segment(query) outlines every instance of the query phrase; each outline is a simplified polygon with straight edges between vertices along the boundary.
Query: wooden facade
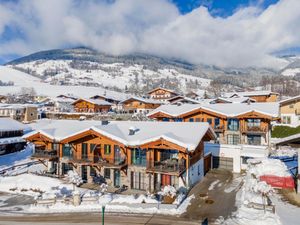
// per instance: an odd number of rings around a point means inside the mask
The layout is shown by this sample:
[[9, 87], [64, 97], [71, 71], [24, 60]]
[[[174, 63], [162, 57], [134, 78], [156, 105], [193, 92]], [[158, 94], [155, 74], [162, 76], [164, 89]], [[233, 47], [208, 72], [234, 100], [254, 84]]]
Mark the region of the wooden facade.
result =
[[[162, 138], [154, 140], [139, 146], [128, 146], [116, 140], [92, 130], [88, 130], [55, 142], [50, 138], [40, 133], [35, 134], [27, 137], [27, 141], [34, 143], [36, 147], [33, 157], [42, 160], [46, 160], [50, 171], [59, 175], [67, 174], [67, 170], [73, 169], [77, 171], [86, 182], [93, 182], [97, 180], [101, 180], [106, 183], [112, 188], [118, 188], [125, 186], [129, 189], [135, 189], [143, 191], [155, 192], [161, 190], [161, 187], [167, 185], [190, 187], [189, 170], [192, 166], [197, 165], [200, 160], [203, 160], [204, 154], [204, 141], [208, 141], [214, 139], [214, 135], [209, 129], [197, 146], [193, 151], [189, 151], [184, 147], [166, 140]], [[199, 168], [199, 170], [204, 170], [204, 168]]]
[[138, 98], [130, 98], [122, 102], [123, 106], [123, 110], [130, 113], [141, 113], [143, 112], [148, 113], [152, 110], [157, 108], [162, 104], [158, 102], [154, 102], [150, 100], [149, 101], [140, 99]]
[[151, 91], [147, 93], [149, 94], [147, 95], [151, 96], [149, 97], [156, 100], [165, 101], [173, 97], [174, 97], [179, 95], [175, 92], [174, 91], [163, 88], [157, 88], [152, 90]]
[[110, 110], [111, 106], [111, 104], [105, 103], [98, 103], [92, 100], [80, 99], [79, 99], [72, 103], [72, 104], [76, 112], [96, 113], [106, 113]]
[[270, 141], [271, 123], [275, 118], [254, 111], [237, 116], [233, 117], [229, 117], [223, 114], [214, 112], [204, 108], [201, 108], [182, 114], [176, 117], [173, 117], [165, 113], [159, 112], [151, 115], [150, 118], [155, 119], [159, 121], [194, 122], [208, 122], [216, 133], [221, 144], [239, 144], [262, 145], [270, 145]]

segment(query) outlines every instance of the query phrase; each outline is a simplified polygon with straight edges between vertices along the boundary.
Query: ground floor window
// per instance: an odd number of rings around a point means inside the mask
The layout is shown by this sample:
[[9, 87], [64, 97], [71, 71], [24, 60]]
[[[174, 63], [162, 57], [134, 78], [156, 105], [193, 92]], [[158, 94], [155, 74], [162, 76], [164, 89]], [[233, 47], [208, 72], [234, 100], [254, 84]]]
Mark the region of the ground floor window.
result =
[[106, 168], [104, 170], [104, 178], [106, 179], [110, 179], [111, 177], [110, 173], [111, 175], [110, 169]]
[[261, 136], [259, 135], [248, 135], [247, 138], [247, 143], [250, 145], [261, 145]]
[[94, 167], [90, 166], [90, 176], [95, 177], [96, 175], [96, 171]]
[[239, 136], [239, 135], [230, 134], [228, 135], [227, 136], [227, 144], [236, 145], [240, 143]]
[[289, 116], [282, 116], [282, 123], [285, 124], [291, 124], [291, 117]]
[[131, 188], [133, 189], [142, 190], [146, 190], [146, 177], [145, 173], [137, 172], [131, 172]]
[[66, 173], [70, 170], [73, 170], [73, 166], [70, 164], [66, 163], [62, 163], [62, 175], [68, 174]]

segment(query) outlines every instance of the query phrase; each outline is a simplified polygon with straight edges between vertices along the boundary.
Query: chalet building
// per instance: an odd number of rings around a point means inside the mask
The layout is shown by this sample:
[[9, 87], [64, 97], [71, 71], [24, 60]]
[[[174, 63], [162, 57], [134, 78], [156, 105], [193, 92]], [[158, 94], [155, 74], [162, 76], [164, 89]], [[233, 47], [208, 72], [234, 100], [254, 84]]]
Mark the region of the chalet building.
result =
[[194, 104], [176, 105], [164, 105], [156, 109], [148, 114], [148, 117], [159, 121], [192, 122], [208, 122], [213, 128], [218, 137], [219, 143], [224, 144], [230, 144], [235, 145], [239, 144], [258, 145], [270, 145], [271, 122], [279, 119], [279, 107], [278, 103], [255, 103], [249, 104], [239, 103], [229, 104], [202, 104], [198, 105]]
[[205, 90], [199, 90], [195, 91], [191, 91], [187, 93], [186, 94], [185, 96], [189, 98], [191, 98], [197, 100], [205, 98], [207, 98], [207, 95]]
[[122, 109], [122, 105], [120, 103], [125, 100], [127, 96], [121, 95], [123, 96], [115, 95], [117, 96], [110, 94], [106, 94], [107, 93], [100, 95], [100, 94], [92, 96], [92, 97], [89, 98], [92, 99], [98, 99], [103, 100], [112, 104], [112, 109], [118, 111]]
[[283, 100], [279, 102], [280, 108], [281, 123], [289, 126], [296, 127], [300, 125], [300, 95], [297, 96]]
[[72, 103], [73, 106], [75, 111], [77, 112], [92, 113], [107, 113], [111, 108], [112, 104], [103, 100], [99, 99], [86, 99], [80, 98]]
[[105, 182], [112, 188], [118, 188], [122, 186], [126, 186], [130, 189], [153, 192], [160, 190], [162, 186], [168, 185], [172, 185], [177, 188], [182, 187], [191, 187], [204, 176], [204, 141], [215, 140], [215, 134], [208, 123], [176, 123], [121, 121], [81, 121], [59, 120], [40, 120], [34, 127], [35, 131], [29, 133], [24, 136], [25, 139], [35, 144], [34, 158], [47, 161], [48, 171], [60, 175], [66, 174], [68, 170], [76, 170], [86, 182], [91, 182], [100, 181]]
[[30, 104], [0, 104], [0, 117], [9, 117], [12, 119], [22, 122], [30, 122], [38, 119], [38, 110], [36, 105]]
[[142, 113], [146, 114], [163, 104], [161, 101], [158, 101], [153, 99], [149, 99], [137, 97], [131, 97], [121, 102], [123, 108], [123, 112], [130, 113]]
[[255, 103], [256, 101], [256, 100], [249, 97], [237, 97], [227, 98], [219, 97], [215, 99], [214, 99], [209, 102], [211, 104], [228, 103]]
[[246, 92], [233, 92], [225, 93], [221, 96], [226, 98], [241, 97], [248, 97], [255, 100], [257, 102], [276, 102], [278, 99], [279, 94], [274, 92], [268, 91], [250, 91]]
[[200, 102], [192, 98], [191, 98], [184, 96], [177, 96], [173, 97], [167, 100], [168, 103], [173, 104], [199, 104]]
[[159, 87], [157, 88], [156, 88], [148, 92], [148, 96], [149, 95], [151, 99], [153, 99], [165, 102], [169, 99], [173, 97], [178, 96], [179, 94], [172, 90], [167, 89]]
[[23, 124], [17, 121], [10, 118], [0, 118], [0, 155], [8, 154], [22, 150], [26, 144], [26, 142], [22, 137], [24, 133], [24, 131], [27, 127]]

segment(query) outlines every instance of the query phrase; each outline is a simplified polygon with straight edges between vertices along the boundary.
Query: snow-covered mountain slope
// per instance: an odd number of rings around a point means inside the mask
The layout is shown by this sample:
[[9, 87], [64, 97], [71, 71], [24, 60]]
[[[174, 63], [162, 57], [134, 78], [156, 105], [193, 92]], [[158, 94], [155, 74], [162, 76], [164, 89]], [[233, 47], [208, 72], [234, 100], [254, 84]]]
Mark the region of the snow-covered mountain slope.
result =
[[10, 81], [14, 82], [14, 86], [0, 86], [0, 95], [19, 93], [22, 87], [33, 87], [38, 95], [42, 95], [46, 96], [55, 97], [61, 94], [71, 94], [75, 96], [86, 98], [96, 95], [101, 95], [106, 94], [104, 95], [115, 97], [121, 100], [129, 96], [123, 93], [107, 90], [100, 87], [75, 86], [57, 85], [52, 85], [41, 80], [40, 78], [34, 77], [26, 73], [4, 66], [0, 66], [0, 80], [6, 82]]
[[288, 76], [293, 77], [297, 75], [300, 75], [300, 56], [290, 56], [285, 58], [289, 63], [286, 67], [281, 70], [280, 74], [284, 76]]
[[144, 65], [132, 64], [134, 65], [128, 65], [124, 63], [101, 63], [84, 61], [86, 62], [78, 61], [74, 62], [73, 60], [38, 60], [36, 61], [27, 62], [14, 65], [7, 65], [10, 67], [25, 71], [42, 79], [47, 83], [56, 84], [81, 85], [90, 86], [98, 86], [111, 88], [115, 88], [123, 90], [133, 85], [141, 87], [145, 86], [150, 83], [161, 83], [162, 79], [166, 82], [176, 82], [181, 90], [185, 92], [190, 86], [195, 85], [199, 88], [205, 89], [210, 83], [211, 80], [182, 73], [175, 69], [168, 69], [164, 68], [155, 70], [151, 69], [147, 69]]

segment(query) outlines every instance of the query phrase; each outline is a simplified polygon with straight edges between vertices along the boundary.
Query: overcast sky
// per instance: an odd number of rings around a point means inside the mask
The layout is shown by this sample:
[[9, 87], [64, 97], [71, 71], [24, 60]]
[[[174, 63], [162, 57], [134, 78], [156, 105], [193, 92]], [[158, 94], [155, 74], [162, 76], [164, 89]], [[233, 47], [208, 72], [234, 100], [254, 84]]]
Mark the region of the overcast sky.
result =
[[200, 63], [212, 65], [242, 67], [250, 66], [273, 67], [282, 67], [282, 61], [274, 57], [272, 53], [288, 49], [296, 49], [300, 47], [300, 0], [168, 0], [59, 0], [0, 0], [0, 63], [11, 59], [38, 51], [59, 48], [82, 46], [87, 46], [108, 53], [117, 55], [138, 52], [182, 59], [196, 64]]

